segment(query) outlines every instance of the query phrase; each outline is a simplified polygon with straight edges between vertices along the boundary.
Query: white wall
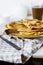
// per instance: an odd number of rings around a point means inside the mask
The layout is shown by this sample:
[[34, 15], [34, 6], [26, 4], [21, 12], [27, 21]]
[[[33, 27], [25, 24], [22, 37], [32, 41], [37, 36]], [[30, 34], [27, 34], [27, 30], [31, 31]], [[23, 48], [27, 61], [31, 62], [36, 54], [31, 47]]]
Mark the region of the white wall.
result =
[[15, 8], [18, 8], [18, 3], [20, 5], [21, 3], [21, 5], [26, 7], [28, 10], [30, 14], [32, 6], [40, 4], [40, 6], [43, 2], [43, 0], [0, 0], [0, 16], [3, 15], [10, 15], [14, 13], [15, 12]]

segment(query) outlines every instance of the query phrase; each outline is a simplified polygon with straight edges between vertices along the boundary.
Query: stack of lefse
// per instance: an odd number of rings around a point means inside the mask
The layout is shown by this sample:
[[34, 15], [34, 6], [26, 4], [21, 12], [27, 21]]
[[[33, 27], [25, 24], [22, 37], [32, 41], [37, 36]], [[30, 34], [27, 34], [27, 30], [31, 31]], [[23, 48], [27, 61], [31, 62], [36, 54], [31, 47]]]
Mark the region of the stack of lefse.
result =
[[5, 26], [5, 30], [8, 29], [13, 29], [16, 30], [14, 29], [18, 30], [12, 33], [11, 34], [11, 35], [16, 36], [34, 36], [43, 35], [43, 22], [39, 20], [35, 19], [30, 19], [26, 18], [24, 19], [23, 19], [16, 21], [11, 22], [6, 24]]

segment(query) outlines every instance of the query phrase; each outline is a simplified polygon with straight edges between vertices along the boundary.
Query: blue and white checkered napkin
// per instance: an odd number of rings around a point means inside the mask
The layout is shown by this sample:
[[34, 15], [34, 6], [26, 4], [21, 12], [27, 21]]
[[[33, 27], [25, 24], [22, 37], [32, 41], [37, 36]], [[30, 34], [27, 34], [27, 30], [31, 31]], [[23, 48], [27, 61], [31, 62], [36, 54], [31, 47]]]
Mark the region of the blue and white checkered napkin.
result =
[[21, 57], [21, 53], [22, 54], [27, 57], [28, 61], [29, 59], [32, 55], [32, 51], [36, 51], [39, 47], [40, 48], [43, 43], [41, 43], [41, 41], [34, 39], [33, 40], [29, 39], [24, 39], [24, 41], [21, 39], [15, 37], [15, 39], [12, 39], [7, 35], [2, 36], [4, 37], [12, 42], [22, 48], [20, 49], [22, 50], [18, 50], [14, 48], [1, 39], [0, 40], [0, 60], [1, 60], [14, 63], [22, 63]]

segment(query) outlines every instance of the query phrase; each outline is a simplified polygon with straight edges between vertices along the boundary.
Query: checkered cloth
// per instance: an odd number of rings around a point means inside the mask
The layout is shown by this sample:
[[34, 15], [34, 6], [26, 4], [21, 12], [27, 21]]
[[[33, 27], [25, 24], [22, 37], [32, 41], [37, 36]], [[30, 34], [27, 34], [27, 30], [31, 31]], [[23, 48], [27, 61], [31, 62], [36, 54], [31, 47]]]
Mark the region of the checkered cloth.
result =
[[12, 42], [22, 48], [20, 49], [22, 50], [18, 50], [14, 48], [8, 44], [0, 38], [0, 60], [1, 60], [14, 63], [22, 63], [21, 57], [21, 53], [22, 54], [27, 57], [28, 61], [29, 59], [32, 55], [32, 51], [35, 51], [40, 48], [43, 43], [40, 41], [36, 39], [30, 40], [32, 39], [24, 39], [24, 41], [21, 39], [15, 37], [15, 39], [12, 39], [7, 35], [2, 36], [4, 37]]

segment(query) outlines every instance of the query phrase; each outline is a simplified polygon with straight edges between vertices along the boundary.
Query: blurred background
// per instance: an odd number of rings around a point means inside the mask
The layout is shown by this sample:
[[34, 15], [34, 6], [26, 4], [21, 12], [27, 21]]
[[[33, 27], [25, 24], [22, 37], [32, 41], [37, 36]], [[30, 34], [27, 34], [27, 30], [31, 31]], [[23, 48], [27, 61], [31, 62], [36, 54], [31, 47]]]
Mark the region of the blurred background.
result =
[[16, 18], [20, 18], [28, 16], [26, 15], [31, 15], [32, 14], [32, 10], [31, 10], [33, 6], [40, 5], [38, 6], [43, 6], [43, 0], [0, 0], [0, 18], [2, 16], [6, 17], [7, 16], [14, 16]]

